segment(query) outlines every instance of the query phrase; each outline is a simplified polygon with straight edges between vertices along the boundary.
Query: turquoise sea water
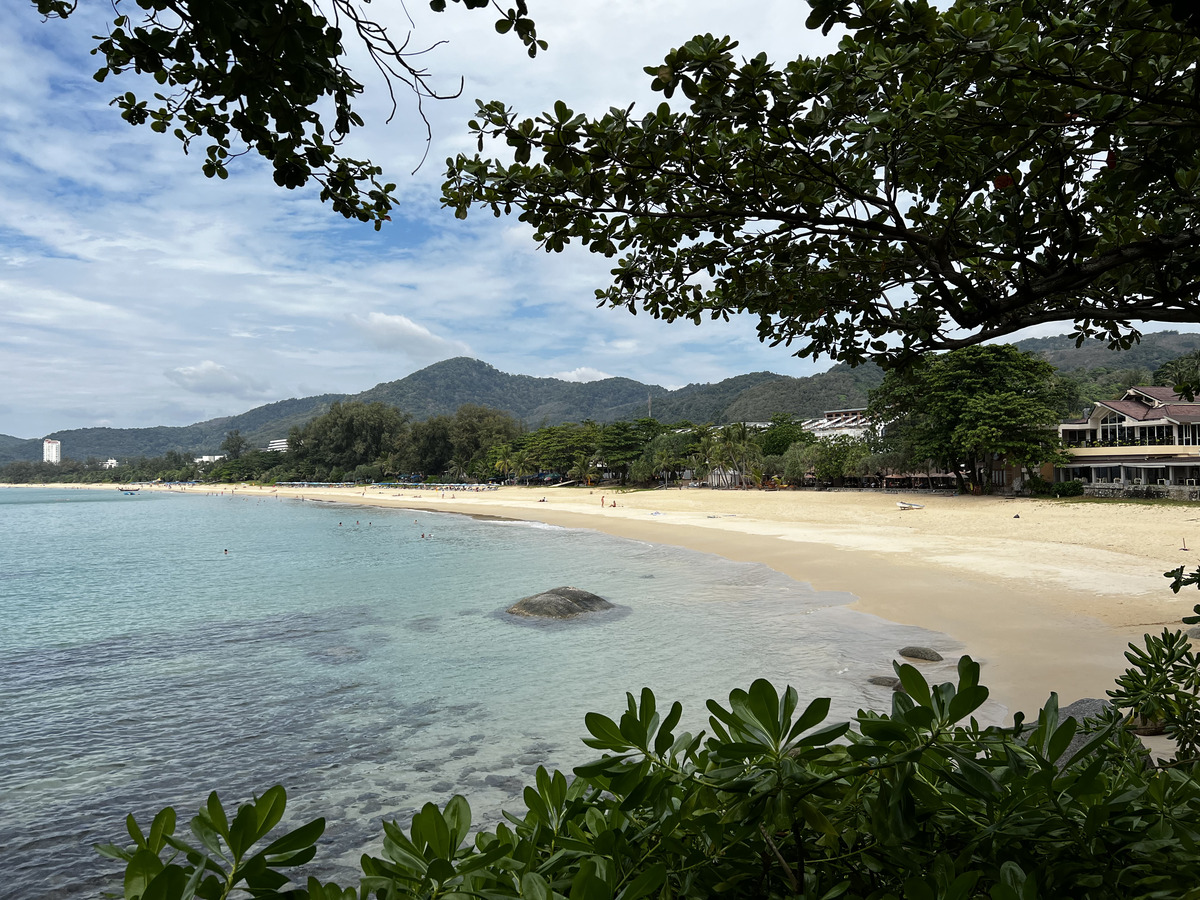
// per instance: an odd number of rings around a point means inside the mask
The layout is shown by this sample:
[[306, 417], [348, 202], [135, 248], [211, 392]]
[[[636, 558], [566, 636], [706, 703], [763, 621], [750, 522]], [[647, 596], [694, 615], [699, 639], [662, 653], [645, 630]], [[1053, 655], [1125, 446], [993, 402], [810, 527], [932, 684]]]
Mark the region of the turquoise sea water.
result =
[[[494, 823], [502, 806], [518, 809], [520, 791], [538, 764], [568, 768], [592, 757], [579, 740], [587, 710], [619, 714], [626, 693], [649, 685], [661, 700], [683, 700], [693, 730], [704, 726], [703, 701], [762, 677], [796, 686], [803, 698], [832, 696], [834, 715], [845, 719], [861, 707], [887, 708], [889, 691], [865, 683], [868, 675], [890, 673], [895, 650], [907, 642], [954, 649], [948, 638], [848, 611], [846, 594], [817, 592], [761, 566], [581, 531], [433, 513], [364, 508], [240, 495], [207, 496], [9, 488], [0, 492], [0, 880], [12, 898], [95, 898], [119, 870], [90, 849], [98, 841], [122, 841], [126, 813], [146, 818], [171, 803], [184, 823], [213, 788], [231, 805], [277, 782], [288, 787], [290, 820], [327, 816], [318, 875], [351, 881], [361, 852], [379, 845], [382, 818], [406, 822], [423, 803], [465, 793], [479, 822]], [[522, 596], [568, 584], [602, 594], [622, 609], [586, 621], [544, 624], [517, 621], [501, 611]]]

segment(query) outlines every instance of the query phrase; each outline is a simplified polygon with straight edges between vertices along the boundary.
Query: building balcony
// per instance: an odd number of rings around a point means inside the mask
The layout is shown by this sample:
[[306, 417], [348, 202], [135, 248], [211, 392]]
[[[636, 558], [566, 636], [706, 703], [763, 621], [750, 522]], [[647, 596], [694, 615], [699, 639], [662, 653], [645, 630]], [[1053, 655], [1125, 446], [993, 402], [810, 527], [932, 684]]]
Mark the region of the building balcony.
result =
[[1200, 446], [1173, 444], [1151, 444], [1105, 445], [1101, 442], [1094, 442], [1088, 446], [1068, 446], [1064, 448], [1077, 460], [1082, 461], [1094, 457], [1143, 457], [1148, 455], [1161, 456], [1200, 457]]

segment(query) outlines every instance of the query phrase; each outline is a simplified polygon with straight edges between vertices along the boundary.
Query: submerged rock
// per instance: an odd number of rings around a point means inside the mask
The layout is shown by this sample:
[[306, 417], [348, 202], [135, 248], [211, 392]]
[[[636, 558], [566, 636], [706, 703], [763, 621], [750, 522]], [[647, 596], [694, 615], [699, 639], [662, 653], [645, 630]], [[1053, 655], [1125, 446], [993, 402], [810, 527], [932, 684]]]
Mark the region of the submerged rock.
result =
[[872, 676], [867, 679], [869, 684], [888, 687], [894, 687], [900, 684], [900, 679], [895, 676]]
[[917, 646], [908, 646], [901, 648], [898, 652], [899, 655], [906, 658], [930, 661], [941, 661], [945, 658], [935, 650], [929, 648]]
[[600, 611], [613, 608], [613, 604], [598, 595], [573, 587], [563, 586], [524, 598], [507, 609], [508, 613], [519, 616], [563, 619], [570, 618], [589, 612]]

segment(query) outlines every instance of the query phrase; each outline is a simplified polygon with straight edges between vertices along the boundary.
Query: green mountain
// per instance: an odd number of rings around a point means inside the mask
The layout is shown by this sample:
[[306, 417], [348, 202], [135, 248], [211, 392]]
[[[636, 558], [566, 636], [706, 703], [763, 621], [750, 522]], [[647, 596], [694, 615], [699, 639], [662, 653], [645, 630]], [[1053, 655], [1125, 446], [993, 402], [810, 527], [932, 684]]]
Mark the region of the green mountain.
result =
[[624, 418], [622, 411], [636, 406], [644, 416], [648, 397], [657, 398], [669, 393], [663, 388], [623, 378], [612, 378], [586, 383], [503, 373], [486, 363], [475, 359], [460, 357], [436, 363], [397, 381], [382, 383], [353, 397], [366, 402], [381, 402], [394, 406], [418, 419], [453, 414], [462, 404], [474, 404], [506, 411], [530, 426], [591, 419], [600, 422]]
[[[333, 394], [286, 400], [258, 407], [236, 416], [218, 418], [187, 426], [124, 429], [92, 428], [61, 431], [49, 436], [63, 441], [64, 454], [73, 459], [159, 456], [171, 450], [200, 455], [216, 453], [227, 432], [238, 428], [254, 447], [287, 435], [289, 430], [324, 412], [337, 400], [379, 401], [394, 406], [419, 420], [453, 413], [463, 404], [477, 404], [509, 412], [531, 428], [568, 421], [594, 420], [601, 423], [639, 418], [649, 413], [661, 421], [723, 424], [732, 421], [765, 422], [778, 412], [810, 418], [829, 410], [866, 406], [868, 393], [882, 381], [882, 371], [872, 364], [854, 368], [838, 364], [827, 372], [799, 379], [760, 371], [711, 383], [693, 383], [674, 391], [620, 377], [585, 383], [504, 373], [480, 360], [457, 358], [436, 363], [408, 376], [353, 395]], [[1112, 372], [1143, 369], [1152, 372], [1162, 364], [1200, 348], [1200, 334], [1172, 332], [1149, 333], [1129, 351], [1111, 351], [1100, 341], [1091, 341], [1078, 348], [1068, 336], [1029, 339], [1016, 344], [1021, 349], [1036, 353], [1063, 371]], [[0, 462], [41, 459], [41, 440], [0, 435]], [[1109, 390], [1106, 381], [1095, 390]]]
[[[805, 378], [791, 378], [764, 371], [738, 376], [715, 383], [694, 383], [674, 391], [620, 377], [585, 383], [504, 373], [478, 359], [458, 358], [439, 362], [399, 380], [383, 383], [356, 395], [329, 394], [272, 403], [235, 416], [218, 418], [187, 426], [122, 429], [90, 428], [61, 431], [49, 436], [63, 441], [64, 454], [73, 459], [159, 456], [170, 450], [199, 455], [216, 453], [227, 432], [238, 428], [253, 446], [261, 446], [327, 410], [334, 401], [349, 399], [390, 404], [420, 420], [453, 413], [463, 404], [476, 404], [507, 411], [530, 427], [590, 419], [601, 423], [646, 416], [648, 412], [663, 422], [723, 423], [734, 421], [765, 421], [778, 412], [802, 416], [820, 415], [825, 409], [865, 405], [867, 391], [882, 379], [879, 370], [871, 366], [854, 369], [839, 365], [829, 372]], [[18, 460], [41, 460], [41, 442], [0, 435], [0, 463]]]
[[[73, 459], [157, 457], [174, 450], [187, 454], [215, 454], [228, 431], [238, 428], [253, 446], [264, 446], [272, 439], [285, 437], [292, 426], [301, 424], [326, 411], [333, 402], [347, 395], [327, 394], [303, 399], [291, 399], [266, 405], [235, 416], [217, 418], [182, 427], [114, 428], [103, 427], [63, 430], [46, 436], [62, 441], [64, 455]], [[0, 463], [22, 460], [40, 461], [42, 457], [42, 439], [20, 439], [0, 434]]]
[[1110, 350], [1104, 341], [1090, 340], [1076, 348], [1074, 339], [1065, 335], [1045, 338], [1026, 339], [1015, 344], [1018, 349], [1036, 354], [1063, 371], [1103, 369], [1112, 370], [1145, 369], [1152, 373], [1166, 362], [1200, 349], [1200, 333], [1189, 332], [1165, 331], [1145, 334], [1138, 343], [1127, 350]]

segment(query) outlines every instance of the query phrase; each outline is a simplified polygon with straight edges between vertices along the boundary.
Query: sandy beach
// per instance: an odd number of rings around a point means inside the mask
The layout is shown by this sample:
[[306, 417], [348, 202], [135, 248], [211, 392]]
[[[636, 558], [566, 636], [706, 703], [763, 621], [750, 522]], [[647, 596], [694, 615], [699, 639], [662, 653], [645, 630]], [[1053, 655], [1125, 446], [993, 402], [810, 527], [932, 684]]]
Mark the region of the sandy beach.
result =
[[[502, 488], [490, 491], [338, 488], [314, 489], [196, 486], [186, 492], [225, 491], [530, 520], [572, 528], [589, 528], [631, 539], [679, 546], [736, 560], [758, 562], [819, 589], [845, 591], [857, 596], [856, 609], [894, 622], [923, 626], [949, 635], [945, 654], [967, 653], [983, 664], [983, 681], [1006, 708], [1034, 714], [1053, 689], [1064, 703], [1083, 697], [1102, 697], [1124, 666], [1123, 649], [1146, 632], [1177, 625], [1200, 599], [1200, 591], [1172, 594], [1162, 573], [1200, 557], [1200, 507], [846, 491], [722, 491], [703, 489], [625, 491], [595, 488]], [[924, 504], [924, 509], [900, 510], [898, 499]]]

